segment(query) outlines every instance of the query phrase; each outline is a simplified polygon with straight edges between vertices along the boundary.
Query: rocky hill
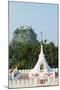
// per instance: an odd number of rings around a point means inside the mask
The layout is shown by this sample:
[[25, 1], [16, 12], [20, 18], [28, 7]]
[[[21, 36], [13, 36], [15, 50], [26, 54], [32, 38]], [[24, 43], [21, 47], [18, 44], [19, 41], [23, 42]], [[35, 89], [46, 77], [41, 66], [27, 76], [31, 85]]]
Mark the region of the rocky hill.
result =
[[23, 43], [24, 42], [35, 42], [37, 39], [37, 35], [33, 30], [31, 26], [24, 25], [22, 26], [19, 28], [18, 28], [15, 30], [13, 39], [14, 41]]

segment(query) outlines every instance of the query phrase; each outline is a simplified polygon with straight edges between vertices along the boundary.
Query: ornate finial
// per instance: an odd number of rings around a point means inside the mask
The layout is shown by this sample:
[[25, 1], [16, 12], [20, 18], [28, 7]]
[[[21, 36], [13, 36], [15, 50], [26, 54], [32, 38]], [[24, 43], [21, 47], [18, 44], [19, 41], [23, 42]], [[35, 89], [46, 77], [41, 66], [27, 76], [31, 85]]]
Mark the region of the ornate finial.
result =
[[43, 53], [43, 49], [42, 42], [42, 32], [40, 32], [41, 34], [41, 53]]
[[41, 44], [42, 42], [42, 32], [40, 32], [41, 34]]

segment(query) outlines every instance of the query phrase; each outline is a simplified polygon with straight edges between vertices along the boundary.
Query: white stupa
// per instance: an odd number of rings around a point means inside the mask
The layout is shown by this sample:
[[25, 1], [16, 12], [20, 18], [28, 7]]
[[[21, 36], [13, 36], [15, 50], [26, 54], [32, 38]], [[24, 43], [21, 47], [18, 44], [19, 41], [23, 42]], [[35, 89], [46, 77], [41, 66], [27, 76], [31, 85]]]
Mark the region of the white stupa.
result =
[[30, 75], [35, 74], [40, 74], [40, 72], [43, 73], [41, 72], [45, 73], [48, 73], [53, 72], [53, 69], [51, 68], [50, 67], [46, 61], [45, 56], [43, 52], [42, 37], [42, 32], [41, 34], [41, 49], [38, 60], [34, 68], [30, 71]]

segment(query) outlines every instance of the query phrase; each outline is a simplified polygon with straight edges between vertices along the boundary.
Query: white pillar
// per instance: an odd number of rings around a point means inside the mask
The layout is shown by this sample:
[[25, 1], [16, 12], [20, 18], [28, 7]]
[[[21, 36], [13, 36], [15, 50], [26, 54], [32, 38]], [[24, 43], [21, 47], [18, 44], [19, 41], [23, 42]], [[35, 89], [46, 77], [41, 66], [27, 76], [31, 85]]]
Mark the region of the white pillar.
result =
[[11, 75], [12, 73], [12, 80], [14, 80], [14, 72], [12, 71]]

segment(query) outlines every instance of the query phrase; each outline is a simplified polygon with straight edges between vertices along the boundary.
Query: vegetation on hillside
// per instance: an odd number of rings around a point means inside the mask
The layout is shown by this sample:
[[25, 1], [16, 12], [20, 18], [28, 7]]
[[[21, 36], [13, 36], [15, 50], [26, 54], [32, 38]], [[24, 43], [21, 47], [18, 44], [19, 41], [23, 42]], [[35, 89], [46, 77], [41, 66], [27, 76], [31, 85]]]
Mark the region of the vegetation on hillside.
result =
[[[25, 31], [24, 32], [24, 34], [23, 34], [21, 35], [24, 35], [26, 34], [25, 33], [26, 33], [28, 34], [25, 35], [28, 35], [30, 34], [27, 33], [28, 32], [29, 30], [30, 29], [26, 30], [26, 29], [25, 27], [23, 31], [21, 28], [19, 29], [20, 28], [16, 29], [15, 33], [14, 31], [14, 36], [11, 43], [10, 42], [9, 49], [9, 68], [15, 68], [17, 64], [18, 69], [30, 69], [34, 67], [37, 62], [39, 56], [41, 44], [37, 39], [35, 35], [34, 37], [35, 34], [33, 30], [34, 29], [30, 28], [31, 31], [29, 32], [33, 32], [34, 33], [29, 33], [31, 34], [33, 38], [32, 37], [32, 40], [30, 36], [30, 41], [28, 41], [29, 39], [27, 41], [24, 39], [28, 38], [25, 36], [25, 37], [27, 38], [22, 39], [24, 41], [21, 41], [19, 36], [17, 35], [20, 33], [20, 36], [21, 34], [20, 31], [21, 32]], [[47, 44], [47, 40], [44, 40], [43, 43], [44, 48], [42, 49], [44, 49], [44, 53], [46, 58], [47, 63], [52, 67], [58, 67], [58, 47], [53, 44], [55, 43], [51, 42]], [[23, 38], [24, 36], [22, 36]]]

